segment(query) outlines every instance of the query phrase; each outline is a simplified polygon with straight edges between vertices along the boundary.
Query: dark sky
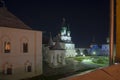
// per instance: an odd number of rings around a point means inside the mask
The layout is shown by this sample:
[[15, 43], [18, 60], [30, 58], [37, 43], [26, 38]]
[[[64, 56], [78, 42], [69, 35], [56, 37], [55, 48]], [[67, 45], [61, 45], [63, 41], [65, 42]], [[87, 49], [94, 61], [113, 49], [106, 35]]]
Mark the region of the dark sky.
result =
[[60, 27], [62, 22], [62, 18], [64, 17], [66, 18], [66, 22], [69, 24], [71, 32], [72, 40], [76, 45], [76, 47], [89, 47], [89, 45], [94, 35], [96, 43], [100, 44], [101, 43], [105, 43], [106, 41], [106, 37], [108, 37], [109, 29], [109, 15], [110, 17], [109, 8], [109, 0], [69, 0], [47, 0], [5, 0], [6, 5], [9, 11], [10, 11], [28, 25], [32, 28], [38, 30], [44, 31], [48, 32], [43, 34], [49, 34], [51, 31], [54, 37], [60, 30]]

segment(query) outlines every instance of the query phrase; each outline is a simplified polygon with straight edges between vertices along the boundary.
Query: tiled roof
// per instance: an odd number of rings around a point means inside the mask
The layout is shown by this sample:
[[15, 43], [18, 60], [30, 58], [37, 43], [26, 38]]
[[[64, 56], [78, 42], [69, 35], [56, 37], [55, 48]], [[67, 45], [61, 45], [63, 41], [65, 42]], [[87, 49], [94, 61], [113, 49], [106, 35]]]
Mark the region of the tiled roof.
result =
[[12, 28], [25, 29], [32, 29], [30, 27], [25, 24], [19, 19], [10, 12], [4, 7], [0, 7], [0, 27], [7, 27]]

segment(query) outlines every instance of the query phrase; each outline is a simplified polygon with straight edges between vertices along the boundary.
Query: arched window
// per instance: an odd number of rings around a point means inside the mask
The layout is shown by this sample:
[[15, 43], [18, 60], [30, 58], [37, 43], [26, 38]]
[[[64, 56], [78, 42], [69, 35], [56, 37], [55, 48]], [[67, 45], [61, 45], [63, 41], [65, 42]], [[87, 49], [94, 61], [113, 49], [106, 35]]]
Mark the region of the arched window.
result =
[[7, 73], [5, 74], [10, 75], [12, 74], [12, 68], [10, 67], [7, 68]]
[[26, 53], [28, 52], [28, 43], [23, 43], [23, 52]]
[[31, 65], [28, 65], [27, 68], [27, 72], [32, 72], [32, 68]]
[[28, 53], [28, 39], [25, 37], [24, 36], [21, 40], [21, 52], [26, 53]]
[[13, 66], [10, 64], [6, 63], [3, 68], [3, 74], [6, 75], [12, 75], [13, 73]]
[[4, 44], [4, 53], [10, 53], [11, 47], [11, 46], [10, 42], [5, 41]]
[[2, 37], [2, 45], [3, 53], [10, 53], [11, 51], [11, 44], [9, 36], [5, 35], [3, 36]]
[[25, 64], [25, 71], [28, 72], [32, 72], [32, 65], [28, 60]]

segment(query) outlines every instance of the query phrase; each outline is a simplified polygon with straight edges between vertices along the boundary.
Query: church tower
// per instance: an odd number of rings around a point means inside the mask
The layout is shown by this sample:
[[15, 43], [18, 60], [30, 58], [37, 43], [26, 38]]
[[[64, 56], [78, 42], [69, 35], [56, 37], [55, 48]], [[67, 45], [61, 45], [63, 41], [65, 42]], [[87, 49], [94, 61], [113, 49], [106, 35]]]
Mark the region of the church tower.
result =
[[71, 34], [69, 27], [66, 23], [65, 17], [64, 19], [63, 17], [62, 28], [60, 34], [61, 34], [61, 38], [60, 36], [62, 42], [72, 42], [71, 39], [70, 32]]

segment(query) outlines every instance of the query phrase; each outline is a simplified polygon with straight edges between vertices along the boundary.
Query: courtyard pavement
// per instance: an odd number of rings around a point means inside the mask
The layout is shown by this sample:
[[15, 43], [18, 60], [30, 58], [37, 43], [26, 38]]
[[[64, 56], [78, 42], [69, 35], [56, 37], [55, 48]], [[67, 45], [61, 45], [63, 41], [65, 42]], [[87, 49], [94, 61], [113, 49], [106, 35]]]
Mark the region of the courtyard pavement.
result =
[[[56, 76], [57, 74], [58, 77], [58, 79], [70, 76], [73, 76], [71, 75], [82, 73], [84, 71], [96, 69], [100, 67], [99, 65], [93, 64], [88, 61], [84, 61], [80, 62], [75, 60], [71, 58], [67, 58], [69, 59], [66, 59], [66, 65], [62, 67], [57, 68], [53, 68], [49, 67], [47, 63], [45, 61], [43, 64], [43, 74], [45, 77], [52, 76]], [[53, 80], [57, 80], [57, 78], [55, 79]]]

